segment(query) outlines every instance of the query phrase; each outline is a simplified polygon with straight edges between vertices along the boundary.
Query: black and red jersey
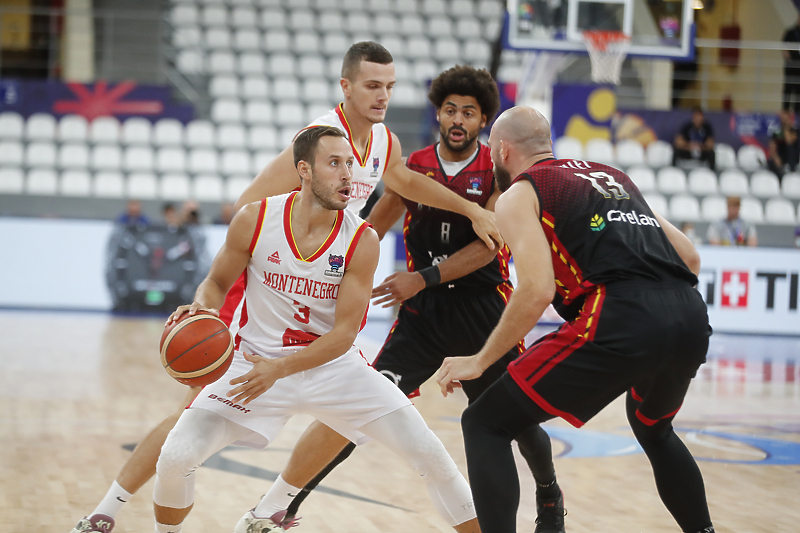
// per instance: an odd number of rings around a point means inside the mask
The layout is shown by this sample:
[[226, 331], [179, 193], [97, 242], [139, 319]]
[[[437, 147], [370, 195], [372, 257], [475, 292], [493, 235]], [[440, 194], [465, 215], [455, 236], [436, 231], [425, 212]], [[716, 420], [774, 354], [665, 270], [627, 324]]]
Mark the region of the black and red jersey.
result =
[[550, 244], [558, 294], [553, 303], [561, 315], [569, 321], [582, 305], [583, 296], [591, 286], [622, 280], [642, 279], [654, 281], [685, 280], [694, 286], [698, 280], [681, 259], [637, 188], [626, 174], [609, 166], [588, 161], [551, 159], [538, 162], [514, 180], [528, 180], [533, 186], [539, 198], [542, 227]]
[[[408, 271], [416, 271], [437, 264], [477, 239], [469, 218], [452, 212], [434, 208], [403, 199], [407, 209], [404, 225], [404, 235]], [[407, 167], [435, 180], [459, 195], [484, 207], [494, 191], [494, 173], [489, 148], [479, 144], [477, 154], [469, 164], [454, 176], [448, 177], [442, 167], [438, 155], [438, 145], [435, 144], [410, 154], [407, 160]], [[481, 287], [495, 287], [508, 280], [508, 266], [509, 254], [507, 246], [487, 265], [461, 278], [433, 287], [428, 290], [442, 290]]]

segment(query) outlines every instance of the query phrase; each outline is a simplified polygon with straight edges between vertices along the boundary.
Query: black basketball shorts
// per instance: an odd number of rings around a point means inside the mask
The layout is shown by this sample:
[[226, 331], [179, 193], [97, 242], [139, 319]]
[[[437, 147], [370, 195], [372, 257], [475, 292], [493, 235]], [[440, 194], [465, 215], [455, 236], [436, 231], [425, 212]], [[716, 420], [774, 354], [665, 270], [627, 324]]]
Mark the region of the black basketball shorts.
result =
[[[450, 291], [438, 291], [424, 290], [404, 302], [399, 310], [398, 317], [373, 365], [379, 371], [394, 382], [406, 395], [417, 396], [417, 389], [437, 371], [446, 357], [475, 355], [481, 349], [500, 319], [511, 291], [510, 285], [502, 284], [496, 288]], [[508, 364], [522, 352], [518, 347], [511, 350], [476, 379], [462, 382], [462, 387], [471, 402], [504, 373]]]
[[641, 402], [639, 418], [649, 425], [676, 414], [682, 402], [689, 382], [705, 359], [711, 332], [705, 304], [699, 293], [686, 282], [623, 281], [595, 287], [589, 291], [579, 315], [572, 321], [564, 323], [559, 329], [541, 338], [508, 366], [508, 372], [518, 386], [540, 409], [580, 427], [623, 392], [631, 391], [635, 399]]

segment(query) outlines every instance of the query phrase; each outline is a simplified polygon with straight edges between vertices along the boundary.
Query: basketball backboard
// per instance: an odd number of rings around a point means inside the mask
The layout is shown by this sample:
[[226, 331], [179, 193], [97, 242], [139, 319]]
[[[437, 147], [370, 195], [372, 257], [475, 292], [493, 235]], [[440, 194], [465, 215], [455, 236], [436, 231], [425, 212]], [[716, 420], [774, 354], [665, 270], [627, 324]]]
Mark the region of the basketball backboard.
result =
[[694, 37], [693, 0], [507, 0], [507, 23], [504, 27], [504, 44], [509, 48], [531, 50], [585, 52], [586, 46], [583, 41], [583, 32], [587, 30], [606, 30], [619, 31], [630, 37], [629, 56], [677, 59], [692, 59], [694, 55]]

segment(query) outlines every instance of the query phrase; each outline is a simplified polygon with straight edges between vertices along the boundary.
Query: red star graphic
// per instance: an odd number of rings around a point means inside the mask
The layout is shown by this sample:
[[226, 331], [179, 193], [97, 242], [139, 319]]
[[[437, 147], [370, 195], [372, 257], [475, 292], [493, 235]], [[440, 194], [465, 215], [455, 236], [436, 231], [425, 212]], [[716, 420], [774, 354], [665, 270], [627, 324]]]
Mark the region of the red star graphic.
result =
[[88, 86], [78, 83], [67, 83], [68, 88], [75, 94], [78, 100], [56, 100], [53, 105], [53, 112], [59, 114], [79, 114], [90, 120], [99, 116], [103, 116], [119, 114], [124, 115], [155, 115], [163, 113], [163, 103], [157, 100], [133, 100], [121, 101], [122, 98], [136, 87], [136, 83], [128, 81], [119, 83], [109, 90], [107, 82], [99, 81], [94, 84], [94, 93]]

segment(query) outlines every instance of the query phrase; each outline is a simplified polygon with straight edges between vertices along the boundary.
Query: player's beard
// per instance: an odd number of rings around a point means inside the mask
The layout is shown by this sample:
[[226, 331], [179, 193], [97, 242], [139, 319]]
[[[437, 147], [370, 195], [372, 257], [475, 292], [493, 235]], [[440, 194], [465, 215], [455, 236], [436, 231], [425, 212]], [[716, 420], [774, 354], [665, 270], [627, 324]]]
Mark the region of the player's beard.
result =
[[512, 181], [512, 177], [509, 171], [504, 167], [500, 164], [496, 163], [494, 165], [494, 174], [497, 181], [498, 187], [503, 192], [507, 190], [510, 186]]
[[[440, 135], [441, 141], [451, 152], [458, 153], [465, 151], [471, 147], [479, 132], [476, 132], [470, 136], [469, 132], [463, 128], [456, 126], [452, 126], [449, 130], [445, 130], [443, 126], [440, 129]], [[454, 144], [450, 141], [449, 134], [453, 130], [461, 131], [464, 135], [464, 139], [458, 144]]]
[[[312, 177], [311, 184], [311, 191], [319, 204], [325, 209], [333, 211], [344, 210], [347, 206], [347, 202], [343, 202], [335, 200], [331, 197], [331, 191], [325, 189], [321, 182]], [[338, 188], [332, 192], [337, 193], [339, 189]]]

